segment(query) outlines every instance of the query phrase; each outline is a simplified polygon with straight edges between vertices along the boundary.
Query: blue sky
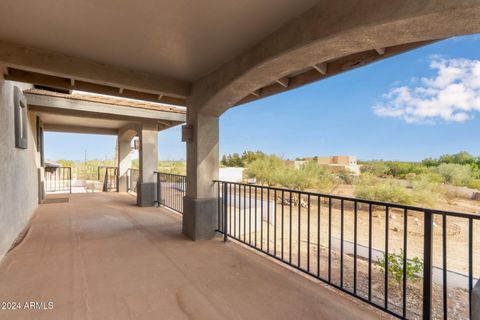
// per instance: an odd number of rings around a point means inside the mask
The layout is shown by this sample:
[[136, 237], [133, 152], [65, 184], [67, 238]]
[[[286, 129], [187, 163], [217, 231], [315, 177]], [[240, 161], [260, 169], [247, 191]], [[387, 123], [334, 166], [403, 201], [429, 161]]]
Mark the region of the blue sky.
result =
[[[476, 108], [480, 100], [480, 74], [480, 36], [474, 35], [446, 40], [321, 81], [288, 92], [230, 109], [220, 118], [220, 154], [257, 150], [280, 155], [287, 158], [341, 154], [355, 155], [360, 159], [416, 160], [464, 150], [480, 156], [480, 108]], [[83, 159], [85, 150], [89, 159], [114, 157], [115, 138], [110, 136], [84, 135], [74, 135], [47, 133], [46, 138], [46, 159]], [[159, 133], [159, 158], [171, 160], [185, 159], [185, 146], [180, 141], [180, 128], [176, 127]], [[462, 92], [454, 91], [460, 87]]]

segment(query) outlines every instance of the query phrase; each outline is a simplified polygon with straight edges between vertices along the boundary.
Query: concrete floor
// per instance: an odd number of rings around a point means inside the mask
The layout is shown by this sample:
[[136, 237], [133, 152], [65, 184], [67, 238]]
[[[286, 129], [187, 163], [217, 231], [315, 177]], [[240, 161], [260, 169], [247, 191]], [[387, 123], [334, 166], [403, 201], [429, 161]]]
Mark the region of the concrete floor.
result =
[[154, 208], [141, 208], [134, 206], [135, 198], [129, 195], [114, 193], [69, 194], [70, 203], [42, 204], [33, 217], [25, 237], [3, 260], [0, 266], [0, 302], [19, 302], [24, 309], [24, 302], [53, 302], [53, 310], [0, 310], [0, 319], [227, 319], [370, 319], [383, 317], [379, 312], [321, 284], [315, 283], [292, 271], [233, 242], [224, 243], [219, 240], [192, 242], [181, 235], [181, 217], [164, 209]]

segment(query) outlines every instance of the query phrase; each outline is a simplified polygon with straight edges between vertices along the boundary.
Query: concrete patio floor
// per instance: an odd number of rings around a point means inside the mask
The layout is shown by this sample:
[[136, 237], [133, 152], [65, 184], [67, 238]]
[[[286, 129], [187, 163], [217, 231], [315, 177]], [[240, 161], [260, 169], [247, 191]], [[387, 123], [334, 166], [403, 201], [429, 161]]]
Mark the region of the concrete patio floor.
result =
[[181, 234], [181, 217], [167, 210], [158, 208], [140, 208], [134, 205], [135, 197], [119, 193], [91, 193], [68, 195], [69, 203], [42, 204], [33, 216], [24, 239], [5, 256], [0, 266], [0, 302], [53, 302], [53, 310], [0, 310], [0, 319], [257, 319], [371, 319], [385, 317], [377, 311], [347, 296], [304, 277], [233, 242], [223, 243], [220, 239], [193, 243]]

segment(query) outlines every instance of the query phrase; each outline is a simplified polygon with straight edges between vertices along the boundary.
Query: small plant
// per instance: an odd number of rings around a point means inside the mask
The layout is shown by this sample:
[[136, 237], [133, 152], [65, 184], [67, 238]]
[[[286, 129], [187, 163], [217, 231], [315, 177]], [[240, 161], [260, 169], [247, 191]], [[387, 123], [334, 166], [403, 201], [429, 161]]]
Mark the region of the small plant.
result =
[[[403, 280], [404, 264], [403, 266], [404, 256], [404, 252], [401, 248], [399, 254], [394, 253], [388, 254], [388, 271], [391, 276], [399, 283]], [[422, 272], [424, 268], [424, 262], [417, 257], [410, 260], [406, 259], [406, 276], [407, 280], [416, 280], [417, 278], [416, 274]], [[386, 264], [386, 258], [385, 256], [377, 260], [377, 263], [383, 272], [385, 272]]]

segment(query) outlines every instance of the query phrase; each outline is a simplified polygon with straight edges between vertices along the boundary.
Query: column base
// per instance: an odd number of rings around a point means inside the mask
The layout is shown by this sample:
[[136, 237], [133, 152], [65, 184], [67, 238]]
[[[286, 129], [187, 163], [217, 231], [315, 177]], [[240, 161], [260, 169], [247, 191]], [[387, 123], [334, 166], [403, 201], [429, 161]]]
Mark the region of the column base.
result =
[[141, 207], [149, 207], [154, 206], [156, 198], [156, 183], [138, 183], [137, 186], [137, 205]]
[[212, 239], [215, 235], [215, 231], [217, 227], [217, 218], [218, 214], [217, 209], [218, 198], [196, 199], [192, 199], [184, 196], [183, 202], [184, 206], [183, 219], [182, 232], [193, 241]]

